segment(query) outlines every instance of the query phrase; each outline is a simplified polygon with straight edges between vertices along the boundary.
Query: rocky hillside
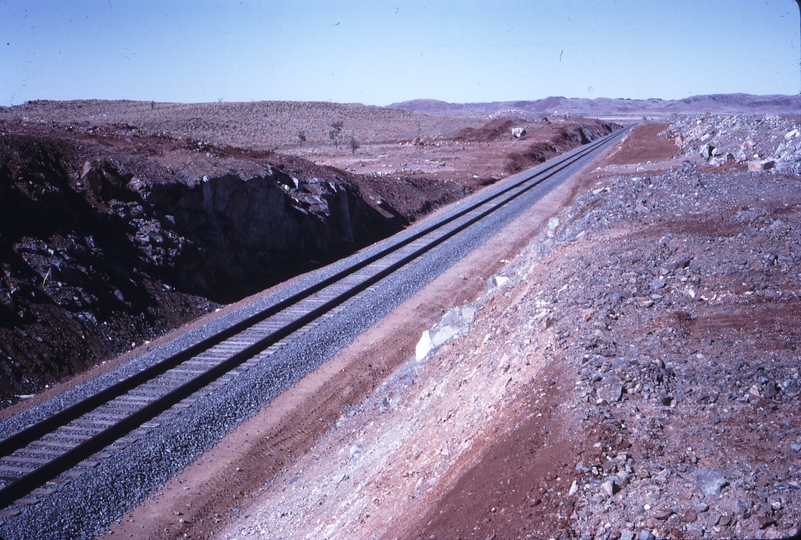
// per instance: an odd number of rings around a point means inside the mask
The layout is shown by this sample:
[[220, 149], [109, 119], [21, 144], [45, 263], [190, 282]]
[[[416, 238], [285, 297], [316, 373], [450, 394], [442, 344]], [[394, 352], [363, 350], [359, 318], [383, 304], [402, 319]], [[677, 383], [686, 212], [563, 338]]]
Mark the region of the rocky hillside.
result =
[[746, 94], [720, 94], [712, 95], [694, 96], [679, 100], [647, 99], [618, 99], [602, 98], [590, 99], [580, 98], [550, 97], [539, 100], [457, 104], [428, 99], [413, 100], [389, 105], [389, 107], [411, 112], [448, 116], [457, 116], [483, 114], [487, 115], [503, 111], [547, 115], [551, 114], [589, 116], [647, 116], [659, 115], [708, 113], [723, 114], [738, 114], [746, 111], [750, 114], [791, 114], [801, 112], [801, 96], [770, 95], [766, 96], [758, 96]]

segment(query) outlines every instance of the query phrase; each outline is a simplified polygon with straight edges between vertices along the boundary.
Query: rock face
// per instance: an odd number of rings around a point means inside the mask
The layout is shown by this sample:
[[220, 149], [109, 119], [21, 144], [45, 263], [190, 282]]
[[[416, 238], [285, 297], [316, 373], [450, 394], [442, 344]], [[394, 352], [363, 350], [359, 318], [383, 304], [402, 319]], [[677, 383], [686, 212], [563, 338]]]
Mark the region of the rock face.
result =
[[114, 355], [212, 309], [216, 303], [230, 302], [343, 255], [398, 230], [401, 225], [393, 213], [369, 205], [342, 172], [289, 160], [293, 173], [282, 170], [283, 162], [274, 154], [238, 157], [221, 156], [224, 167], [200, 161], [174, 173], [176, 160], [187, 161], [185, 149], [146, 157], [107, 148], [37, 135], [5, 134], [0, 139], [0, 356], [4, 381], [0, 384], [0, 400], [5, 404]]
[[176, 282], [194, 292], [225, 301], [253, 292], [321, 262], [328, 262], [398, 229], [398, 223], [380, 214], [363, 200], [356, 186], [312, 178], [300, 181], [275, 168], [269, 168], [266, 174], [245, 179], [231, 174], [205, 179], [193, 186], [179, 183], [157, 184], [143, 188], [142, 198], [162, 219], [155, 222], [167, 235], [181, 239], [182, 249], [173, 255], [160, 247], [158, 234], [155, 238], [144, 229], [140, 219], [138, 238], [148, 257], [167, 271]]

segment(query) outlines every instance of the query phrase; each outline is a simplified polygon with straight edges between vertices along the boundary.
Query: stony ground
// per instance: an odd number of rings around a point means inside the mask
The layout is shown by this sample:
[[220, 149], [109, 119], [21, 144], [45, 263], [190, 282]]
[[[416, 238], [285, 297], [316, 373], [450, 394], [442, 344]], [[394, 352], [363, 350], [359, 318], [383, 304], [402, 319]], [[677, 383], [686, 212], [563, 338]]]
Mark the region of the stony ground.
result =
[[[796, 424], [799, 411], [798, 251], [801, 199], [797, 175], [746, 172], [744, 164], [722, 171], [701, 160], [671, 159], [677, 148], [656, 134], [666, 126], [646, 126], [633, 133], [623, 147], [596, 170], [585, 172], [563, 212], [538, 227], [538, 235], [479, 290], [468, 284], [482, 273], [481, 263], [467, 261], [451, 278], [476, 291], [472, 300], [440, 304], [446, 313], [427, 333], [433, 349], [393, 333], [391, 347], [378, 336], [357, 345], [365, 356], [394, 349], [407, 359], [361, 403], [346, 409], [333, 428], [313, 436], [311, 445], [252, 491], [242, 493], [214, 520], [191, 513], [193, 496], [171, 497], [168, 490], [192, 485], [191, 476], [179, 480], [153, 503], [186, 502], [186, 523], [206, 518], [204, 527], [181, 525], [174, 515], [167, 536], [305, 538], [518, 538], [783, 537], [798, 533], [801, 432]], [[143, 514], [133, 513], [128, 524], [140, 526]]]
[[[518, 362], [532, 354], [544, 354], [549, 367], [527, 391], [530, 401], [510, 434], [492, 446], [420, 522], [423, 538], [478, 537], [496, 532], [499, 538], [556, 536], [614, 538], [651, 533], [659, 537], [781, 537], [797, 533], [801, 511], [798, 504], [801, 433], [799, 429], [798, 328], [799, 292], [797, 223], [801, 214], [797, 175], [709, 174], [689, 164], [668, 172], [656, 170], [621, 175], [612, 165], [599, 172], [592, 191], [578, 198], [549, 238], [541, 238], [510, 268], [518, 300], [506, 307], [506, 351], [517, 349]], [[488, 493], [488, 476], [506, 484]], [[551, 426], [541, 426], [539, 416], [551, 413]], [[547, 452], [549, 445], [562, 446], [558, 458]], [[548, 401], [550, 385], [559, 393]]]

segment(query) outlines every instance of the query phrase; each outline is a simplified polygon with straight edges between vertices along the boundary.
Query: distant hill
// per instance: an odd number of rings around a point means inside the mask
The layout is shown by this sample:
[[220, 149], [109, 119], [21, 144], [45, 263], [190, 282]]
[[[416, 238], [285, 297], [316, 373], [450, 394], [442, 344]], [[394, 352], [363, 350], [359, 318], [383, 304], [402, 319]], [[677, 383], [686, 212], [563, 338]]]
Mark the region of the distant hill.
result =
[[705, 113], [774, 114], [801, 114], [801, 95], [775, 95], [759, 96], [747, 94], [716, 94], [710, 95], [694, 96], [679, 100], [645, 99], [621, 99], [599, 98], [594, 99], [553, 97], [529, 101], [506, 101], [502, 102], [458, 104], [429, 99], [420, 99], [391, 104], [387, 107], [414, 112], [450, 116], [457, 116], [491, 114], [503, 111], [515, 111], [533, 114], [561, 114], [603, 116], [631, 116]]

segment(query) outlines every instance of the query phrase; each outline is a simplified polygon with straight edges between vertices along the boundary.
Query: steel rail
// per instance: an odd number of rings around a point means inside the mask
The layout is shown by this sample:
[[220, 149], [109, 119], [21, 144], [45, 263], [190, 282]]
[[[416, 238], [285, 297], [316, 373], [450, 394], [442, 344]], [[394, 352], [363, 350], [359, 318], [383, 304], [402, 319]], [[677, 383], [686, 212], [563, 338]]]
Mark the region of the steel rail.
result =
[[233, 336], [338, 282], [373, 263], [516, 189], [520, 190], [462, 223], [352, 287], [253, 343], [215, 366], [153, 401], [85, 441], [6, 486], [0, 490], [0, 508], [4, 508], [139, 427], [286, 337], [370, 287], [394, 272], [517, 198], [623, 133], [619, 131], [574, 151], [544, 168], [539, 169], [517, 182], [475, 202], [467, 207], [403, 239], [311, 286], [179, 352], [0, 442], [0, 456], [5, 457], [61, 427], [162, 374]]

